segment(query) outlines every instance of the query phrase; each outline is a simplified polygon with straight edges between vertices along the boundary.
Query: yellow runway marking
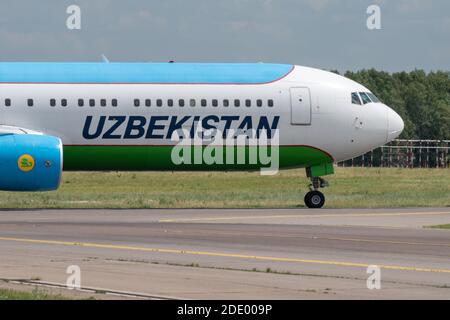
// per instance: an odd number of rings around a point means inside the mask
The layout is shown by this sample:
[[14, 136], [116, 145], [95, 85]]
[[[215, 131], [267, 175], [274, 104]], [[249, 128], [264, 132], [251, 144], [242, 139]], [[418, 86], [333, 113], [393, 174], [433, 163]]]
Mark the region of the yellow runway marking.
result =
[[[293, 234], [276, 234], [254, 233], [246, 232], [245, 234], [236, 232], [225, 232], [213, 230], [214, 231], [202, 231], [196, 230], [195, 233], [197, 234], [212, 235], [210, 234], [221, 235], [234, 236], [239, 237], [246, 236], [248, 237], [255, 236], [273, 238], [273, 237], [280, 238], [291, 238], [314, 240], [321, 240], [342, 241], [355, 242], [378, 243], [396, 244], [407, 245], [412, 245], [435, 246], [450, 247], [450, 243], [414, 242], [403, 241], [389, 240], [383, 240], [360, 238], [331, 237], [326, 237], [310, 235], [308, 236]], [[176, 233], [183, 233], [183, 231], [176, 231]]]
[[310, 218], [333, 217], [359, 217], [394, 216], [402, 216], [425, 215], [435, 215], [450, 214], [450, 211], [443, 212], [418, 212], [390, 213], [366, 213], [344, 214], [328, 214], [306, 215], [281, 215], [259, 216], [243, 216], [221, 217], [188, 218], [184, 219], [167, 219], [159, 220], [160, 223], [189, 222], [202, 221], [214, 221], [231, 220], [254, 219], [263, 219], [286, 218]]
[[436, 243], [416, 242], [399, 241], [385, 240], [364, 239], [354, 238], [325, 238], [321, 238], [319, 236], [318, 240], [319, 239], [342, 241], [362, 242], [377, 243], [400, 244], [409, 245], [414, 245], [435, 246], [439, 246], [450, 247], [450, 244], [446, 243]]
[[[166, 253], [171, 253], [191, 255], [222, 257], [257, 260], [269, 261], [286, 262], [301, 263], [327, 265], [350, 267], [367, 267], [371, 264], [336, 261], [317, 260], [309, 259], [275, 257], [226, 253], [201, 251], [197, 251], [176, 249], [166, 249], [142, 247], [105, 244], [85, 243], [61, 241], [46, 240], [32, 239], [16, 238], [0, 237], [0, 240], [26, 243], [71, 246], [88, 247], [110, 249], [127, 250], [147, 252]], [[441, 269], [407, 266], [383, 265], [377, 265], [381, 268], [385, 269], [422, 272], [439, 273], [450, 273], [450, 269]]]

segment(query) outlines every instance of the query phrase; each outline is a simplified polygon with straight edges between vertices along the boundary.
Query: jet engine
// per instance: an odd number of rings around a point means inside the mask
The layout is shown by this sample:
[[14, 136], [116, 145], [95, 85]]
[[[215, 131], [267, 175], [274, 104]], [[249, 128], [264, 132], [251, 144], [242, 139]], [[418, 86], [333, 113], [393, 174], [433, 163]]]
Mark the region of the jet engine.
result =
[[63, 158], [62, 147], [62, 143], [59, 138], [47, 135], [31, 134], [0, 134], [0, 190], [7, 191], [48, 191], [57, 189], [59, 187], [62, 171]]

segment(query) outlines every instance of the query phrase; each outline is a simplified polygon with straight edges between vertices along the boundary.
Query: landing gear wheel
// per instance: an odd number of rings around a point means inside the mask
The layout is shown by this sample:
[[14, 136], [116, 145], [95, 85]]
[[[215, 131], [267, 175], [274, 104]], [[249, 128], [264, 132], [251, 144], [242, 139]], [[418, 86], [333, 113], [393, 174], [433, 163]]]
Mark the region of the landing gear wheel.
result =
[[316, 191], [311, 191], [306, 194], [304, 200], [305, 203], [308, 208], [322, 208], [325, 202], [325, 196], [320, 191], [314, 190]]

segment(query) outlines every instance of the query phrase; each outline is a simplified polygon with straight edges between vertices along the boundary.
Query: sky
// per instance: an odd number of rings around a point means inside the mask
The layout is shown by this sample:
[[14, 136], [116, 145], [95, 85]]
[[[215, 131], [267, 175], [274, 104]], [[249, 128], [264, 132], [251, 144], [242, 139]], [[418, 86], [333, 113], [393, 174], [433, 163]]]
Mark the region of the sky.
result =
[[[450, 1], [446, 0], [128, 0], [1, 0], [0, 5], [0, 61], [101, 61], [102, 53], [111, 61], [163, 62], [172, 60], [182, 62], [271, 62], [295, 64], [341, 71], [374, 68], [390, 72], [409, 71], [415, 69], [450, 71]], [[81, 11], [81, 30], [69, 30], [65, 24], [70, 15], [65, 12], [70, 5], [78, 5]], [[367, 26], [367, 7], [377, 4], [380, 8], [381, 29], [369, 30]]]

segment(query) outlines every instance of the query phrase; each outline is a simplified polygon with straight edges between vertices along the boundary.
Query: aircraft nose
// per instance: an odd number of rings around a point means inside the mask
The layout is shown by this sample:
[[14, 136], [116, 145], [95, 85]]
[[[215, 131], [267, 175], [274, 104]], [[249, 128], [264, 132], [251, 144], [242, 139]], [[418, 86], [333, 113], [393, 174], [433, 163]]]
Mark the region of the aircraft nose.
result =
[[395, 111], [388, 107], [387, 106], [388, 111], [387, 112], [388, 125], [387, 132], [387, 142], [389, 142], [395, 139], [400, 135], [404, 128], [404, 123], [402, 119]]

